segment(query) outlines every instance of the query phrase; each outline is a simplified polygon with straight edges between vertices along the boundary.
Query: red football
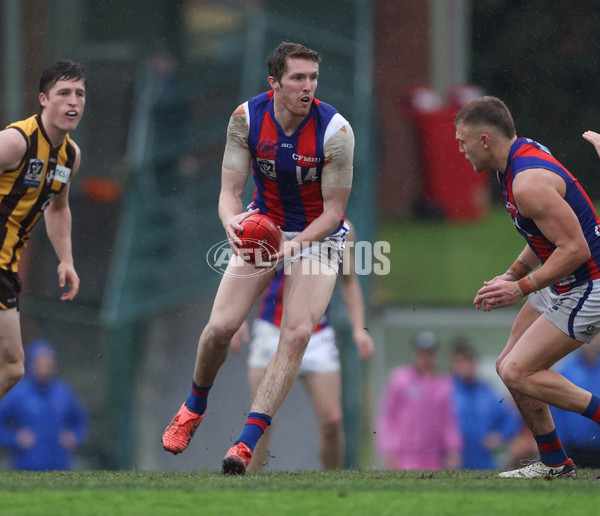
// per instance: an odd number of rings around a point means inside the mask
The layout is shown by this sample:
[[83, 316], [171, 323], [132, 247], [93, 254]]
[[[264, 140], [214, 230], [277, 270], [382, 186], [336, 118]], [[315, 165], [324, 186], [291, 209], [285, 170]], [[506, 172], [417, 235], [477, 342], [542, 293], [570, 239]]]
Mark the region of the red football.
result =
[[244, 227], [243, 231], [238, 231], [237, 234], [242, 242], [240, 249], [248, 258], [251, 263], [265, 263], [269, 261], [270, 255], [274, 254], [279, 250], [280, 240], [276, 224], [267, 215], [256, 214], [246, 217], [240, 224]]

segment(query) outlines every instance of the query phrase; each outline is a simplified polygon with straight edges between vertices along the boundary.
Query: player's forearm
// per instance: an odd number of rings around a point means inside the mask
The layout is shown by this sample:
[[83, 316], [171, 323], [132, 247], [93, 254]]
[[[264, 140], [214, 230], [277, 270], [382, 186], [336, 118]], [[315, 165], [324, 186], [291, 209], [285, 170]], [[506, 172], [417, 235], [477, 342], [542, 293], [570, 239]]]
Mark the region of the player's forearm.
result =
[[535, 269], [539, 265], [540, 261], [536, 254], [534, 252], [529, 245], [526, 245], [522, 252], [519, 254], [518, 260], [522, 262], [528, 266], [531, 270]]
[[241, 200], [235, 197], [228, 193], [221, 192], [219, 199], [219, 203], [218, 208], [219, 217], [224, 227], [226, 227], [228, 220], [232, 217], [242, 212], [243, 210], [243, 206]]
[[588, 260], [590, 256], [590, 252], [587, 246], [580, 246], [570, 245], [572, 246], [557, 247], [549, 258], [542, 266], [528, 276], [532, 276], [537, 290], [553, 284], [565, 278], [571, 274]]
[[48, 208], [45, 213], [45, 220], [47, 233], [60, 263], [73, 263], [72, 246], [71, 234], [72, 228], [72, 218], [70, 209], [68, 205], [58, 209]]
[[343, 188], [331, 188], [323, 189], [324, 205], [324, 209], [320, 216], [312, 222], [297, 236], [292, 240], [300, 243], [305, 242], [316, 242], [321, 241], [332, 234], [340, 224], [343, 217], [346, 205], [350, 192], [350, 188], [341, 187]]
[[341, 287], [341, 292], [343, 300], [346, 306], [351, 323], [354, 332], [359, 331], [365, 328], [364, 305], [364, 301], [359, 283], [357, 277], [356, 279], [346, 282], [342, 282]]
[[227, 228], [227, 221], [232, 217], [241, 213], [243, 210], [242, 200], [247, 180], [247, 175], [240, 174], [224, 168], [222, 171], [222, 179], [218, 207], [218, 211], [219, 217], [224, 227]]

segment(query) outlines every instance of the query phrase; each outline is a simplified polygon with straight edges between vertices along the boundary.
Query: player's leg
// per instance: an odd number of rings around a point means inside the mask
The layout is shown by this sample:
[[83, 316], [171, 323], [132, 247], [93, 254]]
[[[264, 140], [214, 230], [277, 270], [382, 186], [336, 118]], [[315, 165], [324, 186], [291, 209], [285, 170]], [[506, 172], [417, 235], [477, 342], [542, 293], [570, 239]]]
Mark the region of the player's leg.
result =
[[263, 274], [256, 274], [256, 269], [253, 265], [246, 263], [239, 257], [233, 256], [218, 289], [209, 320], [200, 337], [198, 346], [191, 390], [188, 397], [165, 430], [162, 440], [164, 449], [175, 454], [182, 452], [188, 445], [206, 413], [207, 399], [214, 380], [228, 353], [231, 339], [246, 318], [253, 304], [272, 278], [275, 272], [272, 270]]
[[324, 469], [343, 469], [344, 453], [344, 441], [343, 422], [341, 402], [341, 375], [339, 371], [330, 371], [322, 373], [312, 373], [303, 375], [302, 379], [313, 404], [320, 427], [320, 438], [319, 449]]
[[[529, 328], [540, 318], [540, 313], [532, 308], [530, 304], [526, 302], [521, 309], [514, 322], [511, 331], [507, 344], [497, 360], [496, 367], [499, 376], [501, 376], [500, 372], [506, 364], [504, 362], [508, 354], [512, 351], [516, 344], [526, 331]], [[514, 400], [528, 427], [533, 431], [532, 425], [534, 421], [530, 421], [530, 414], [538, 414], [535, 422], [536, 426], [541, 426], [545, 428], [553, 424], [547, 404], [516, 391], [507, 386]]]
[[20, 320], [20, 316], [16, 307], [10, 309], [0, 310], [0, 399], [21, 379], [24, 373], [24, 354], [21, 335]]
[[[522, 395], [539, 401], [547, 405], [552, 405], [564, 410], [581, 413], [587, 408], [592, 394], [577, 386], [558, 373], [550, 369], [556, 362], [580, 347], [582, 343], [567, 335], [542, 316], [522, 335], [500, 365], [499, 373], [503, 381], [511, 391], [516, 391]], [[541, 424], [537, 424], [537, 417], [533, 416], [531, 423], [534, 433], [546, 430]]]
[[[253, 451], [260, 438], [291, 388], [298, 374], [303, 355], [311, 335], [323, 315], [331, 297], [337, 276], [337, 261], [335, 269], [311, 258], [302, 258], [288, 265], [283, 294], [283, 310], [278, 349], [266, 369], [264, 378], [260, 384], [245, 426], [239, 438], [225, 456], [222, 469], [225, 474], [244, 474], [252, 456]], [[303, 265], [304, 262], [315, 262], [315, 267]]]
[[[264, 376], [265, 370], [269, 362], [276, 352], [280, 334], [279, 327], [266, 320], [258, 318], [254, 322], [252, 330], [252, 339], [249, 346], [248, 365], [248, 380], [252, 395], [252, 400], [254, 400], [258, 387]], [[251, 462], [248, 466], [248, 470], [261, 470], [265, 465], [268, 459], [271, 432], [272, 426], [268, 426], [265, 431], [254, 450]]]
[[[305, 350], [312, 333], [323, 315], [332, 295], [337, 275], [335, 270], [314, 260], [302, 259], [291, 264], [289, 274], [286, 278], [283, 296], [283, 308], [279, 342], [277, 350], [266, 370], [252, 407], [252, 411], [274, 415], [288, 393], [297, 376]], [[306, 261], [314, 262], [315, 267], [302, 265]]]
[[[270, 425], [265, 430], [263, 435], [256, 445], [251, 461], [248, 467], [248, 471], [253, 471], [262, 470], [266, 464], [268, 457], [272, 426]], [[264, 376], [265, 368], [261, 367], [252, 366], [248, 368], [248, 379], [252, 394], [252, 399], [255, 398], [258, 388]]]
[[500, 476], [512, 478], [534, 478], [544, 476], [575, 476], [575, 470], [559, 440], [548, 405], [552, 404], [571, 411], [582, 405], [581, 412], [585, 409], [591, 396], [549, 368], [562, 358], [579, 347], [580, 343], [567, 335], [543, 317], [539, 317], [534, 309], [526, 302], [515, 323], [509, 342], [498, 363], [498, 373], [510, 391], [526, 423], [531, 430], [537, 443], [540, 454], [540, 461], [535, 462], [524, 468], [503, 473]]

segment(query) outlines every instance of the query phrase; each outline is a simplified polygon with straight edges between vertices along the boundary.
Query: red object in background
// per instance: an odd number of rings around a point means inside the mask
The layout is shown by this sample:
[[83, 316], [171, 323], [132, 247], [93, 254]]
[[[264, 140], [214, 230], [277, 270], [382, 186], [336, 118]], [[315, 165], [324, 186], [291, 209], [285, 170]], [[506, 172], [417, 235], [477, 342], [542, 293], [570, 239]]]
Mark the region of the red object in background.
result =
[[457, 221], [479, 220], [487, 214], [489, 207], [489, 188], [490, 176], [489, 172], [475, 172], [471, 164], [459, 150], [454, 124], [455, 116], [462, 106], [454, 104], [450, 106], [434, 101], [431, 90], [419, 88], [413, 91], [411, 115], [415, 122], [419, 145], [419, 155], [424, 176], [424, 200], [430, 208], [441, 211], [446, 220]]

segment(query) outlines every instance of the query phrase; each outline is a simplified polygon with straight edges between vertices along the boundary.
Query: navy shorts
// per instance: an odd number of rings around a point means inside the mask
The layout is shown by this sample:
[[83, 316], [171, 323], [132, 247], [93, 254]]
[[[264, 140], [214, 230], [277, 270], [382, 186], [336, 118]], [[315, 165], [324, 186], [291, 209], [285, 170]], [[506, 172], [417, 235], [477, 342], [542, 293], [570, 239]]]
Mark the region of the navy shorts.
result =
[[4, 269], [0, 268], [0, 309], [3, 310], [15, 308], [19, 309], [18, 296], [21, 291], [21, 280], [18, 274]]

